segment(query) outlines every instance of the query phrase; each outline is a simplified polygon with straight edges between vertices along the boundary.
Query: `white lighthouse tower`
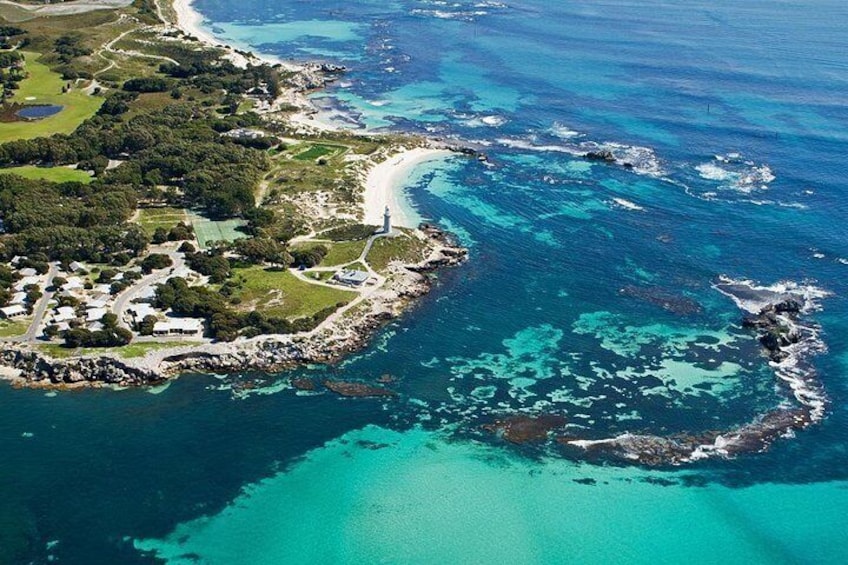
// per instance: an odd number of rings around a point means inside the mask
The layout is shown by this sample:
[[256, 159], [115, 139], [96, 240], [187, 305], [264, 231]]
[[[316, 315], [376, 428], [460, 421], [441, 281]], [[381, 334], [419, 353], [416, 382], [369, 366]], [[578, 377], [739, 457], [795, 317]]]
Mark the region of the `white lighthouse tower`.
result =
[[384, 212], [383, 223], [383, 233], [389, 235], [392, 233], [390, 209], [387, 205]]

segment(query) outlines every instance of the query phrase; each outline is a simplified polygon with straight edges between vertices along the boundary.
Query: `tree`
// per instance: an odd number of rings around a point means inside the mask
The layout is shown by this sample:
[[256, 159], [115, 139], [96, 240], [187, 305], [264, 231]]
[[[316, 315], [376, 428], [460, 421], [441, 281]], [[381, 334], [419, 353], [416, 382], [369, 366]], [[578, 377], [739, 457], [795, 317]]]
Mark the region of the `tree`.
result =
[[283, 245], [273, 239], [257, 237], [259, 238], [240, 239], [235, 242], [234, 247], [236, 253], [243, 257], [245, 261], [255, 264], [266, 262], [276, 264], [287, 265], [291, 263], [292, 258], [288, 253]]
[[156, 244], [160, 244], [165, 243], [168, 239], [168, 233], [165, 228], [160, 226], [156, 228], [152, 237], [152, 243]]
[[154, 270], [166, 268], [172, 266], [173, 262], [170, 256], [163, 254], [158, 254], [154, 253], [149, 255], [142, 260], [141, 265], [142, 272], [145, 274], [150, 274]]
[[154, 326], [158, 320], [156, 316], [152, 315], [149, 315], [144, 317], [142, 321], [138, 325], [138, 330], [140, 335], [146, 336], [153, 335]]

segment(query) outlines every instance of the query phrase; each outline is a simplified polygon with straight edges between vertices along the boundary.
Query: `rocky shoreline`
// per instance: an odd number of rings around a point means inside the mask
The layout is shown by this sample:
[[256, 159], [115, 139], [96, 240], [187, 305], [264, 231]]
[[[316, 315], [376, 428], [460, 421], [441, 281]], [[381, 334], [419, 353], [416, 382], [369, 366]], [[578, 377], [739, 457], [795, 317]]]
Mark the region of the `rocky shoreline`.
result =
[[427, 259], [415, 264], [391, 263], [386, 284], [355, 309], [307, 334], [262, 336], [228, 343], [213, 343], [192, 347], [185, 346], [153, 351], [143, 357], [126, 359], [105, 351], [100, 355], [55, 359], [24, 345], [7, 344], [0, 351], [0, 367], [6, 368], [4, 377], [17, 386], [56, 388], [95, 386], [140, 386], [155, 385], [183, 373], [236, 373], [248, 371], [278, 371], [309, 363], [335, 363], [350, 353], [363, 348], [380, 328], [406, 311], [415, 300], [427, 294], [433, 286], [433, 274], [440, 269], [462, 263], [467, 259], [467, 250], [452, 241], [449, 235], [432, 225], [422, 225], [421, 229], [432, 249]]

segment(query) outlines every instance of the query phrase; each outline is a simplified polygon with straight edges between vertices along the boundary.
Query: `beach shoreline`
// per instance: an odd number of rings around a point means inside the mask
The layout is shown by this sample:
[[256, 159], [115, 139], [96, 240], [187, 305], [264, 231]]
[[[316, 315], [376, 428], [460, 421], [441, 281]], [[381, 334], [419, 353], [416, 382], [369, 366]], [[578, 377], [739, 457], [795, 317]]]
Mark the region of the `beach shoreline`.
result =
[[[451, 155], [452, 151], [444, 147], [431, 146], [429, 147], [401, 148], [400, 152], [390, 155], [387, 159], [372, 166], [367, 172], [364, 181], [363, 208], [363, 223], [367, 225], [382, 225], [385, 208], [389, 206], [394, 226], [417, 229], [422, 219], [405, 189], [405, 181], [416, 167], [424, 163]], [[175, 24], [183, 33], [196, 37], [205, 44], [227, 49], [228, 53], [237, 55], [245, 59], [244, 64], [248, 64], [252, 61], [235, 51], [236, 46], [226, 44], [214, 37], [212, 33], [203, 27], [204, 17], [193, 6], [194, 0], [172, 0], [172, 5], [177, 17]], [[298, 111], [287, 117], [287, 121], [298, 128], [320, 132], [347, 131], [355, 134], [356, 130], [321, 120], [317, 109], [303, 92], [287, 92], [280, 96], [280, 101], [298, 107]], [[304, 72], [308, 65], [298, 65], [284, 61], [267, 53], [255, 52], [255, 63], [281, 64], [288, 70]]]
[[389, 208], [393, 225], [398, 227], [417, 228], [422, 218], [415, 209], [405, 189], [405, 183], [414, 169], [423, 163], [447, 157], [455, 153], [447, 149], [435, 147], [419, 147], [410, 149], [404, 149], [372, 167], [367, 174], [363, 199], [364, 218], [362, 222], [368, 225], [382, 225], [385, 208]]

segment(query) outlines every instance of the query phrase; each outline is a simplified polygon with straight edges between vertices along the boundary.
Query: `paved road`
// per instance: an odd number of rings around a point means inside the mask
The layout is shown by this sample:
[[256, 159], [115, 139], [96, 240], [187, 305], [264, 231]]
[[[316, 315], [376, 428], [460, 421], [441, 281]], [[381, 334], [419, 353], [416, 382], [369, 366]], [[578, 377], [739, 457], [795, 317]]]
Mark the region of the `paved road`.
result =
[[117, 315], [119, 325], [128, 328], [124, 320], [124, 315], [133, 298], [137, 297], [142, 291], [151, 286], [162, 283], [173, 274], [171, 272], [180, 269], [184, 266], [184, 254], [178, 252], [173, 250], [167, 250], [151, 249], [151, 253], [164, 253], [171, 257], [174, 265], [165, 269], [157, 270], [141, 279], [118, 296], [110, 310]]
[[48, 292], [46, 288], [49, 288], [53, 278], [58, 274], [57, 263], [51, 263], [47, 275], [47, 283], [42, 297], [39, 301], [34, 309], [34, 315], [33, 320], [27, 332], [18, 340], [28, 342], [33, 342], [39, 335], [38, 331], [42, 324], [48, 305], [49, 301], [53, 298], [54, 292]]

